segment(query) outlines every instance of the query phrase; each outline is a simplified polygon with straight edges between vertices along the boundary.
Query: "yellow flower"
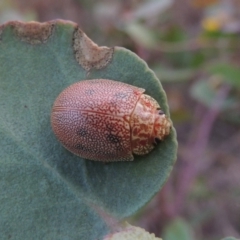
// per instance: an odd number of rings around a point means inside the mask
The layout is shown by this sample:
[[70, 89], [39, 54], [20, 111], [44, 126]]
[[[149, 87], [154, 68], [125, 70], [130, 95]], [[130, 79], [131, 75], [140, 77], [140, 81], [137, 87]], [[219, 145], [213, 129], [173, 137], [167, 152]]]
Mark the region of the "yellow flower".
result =
[[211, 32], [215, 32], [220, 30], [222, 26], [222, 22], [221, 21], [220, 22], [218, 18], [214, 17], [208, 17], [210, 18], [206, 18], [202, 21], [202, 25], [203, 29], [205, 29], [207, 31]]

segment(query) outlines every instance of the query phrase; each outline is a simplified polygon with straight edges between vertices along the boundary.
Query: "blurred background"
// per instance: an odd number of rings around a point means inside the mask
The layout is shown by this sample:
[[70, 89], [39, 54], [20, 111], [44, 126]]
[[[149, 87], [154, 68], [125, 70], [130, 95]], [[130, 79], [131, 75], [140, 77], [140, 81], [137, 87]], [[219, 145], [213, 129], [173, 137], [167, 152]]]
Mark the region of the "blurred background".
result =
[[233, 236], [240, 239], [240, 0], [99, 0], [0, 0], [0, 24], [10, 20], [18, 20], [27, 21], [31, 20], [44, 21], [60, 18], [76, 22], [88, 36], [100, 45], [113, 46], [122, 46], [131, 50], [144, 59], [160, 79], [168, 97], [172, 120], [177, 131], [179, 144], [178, 159], [173, 171], [163, 190], [154, 197], [149, 204], [130, 220], [131, 224], [140, 226], [166, 240], [198, 240], [202, 239], [209, 240], [220, 239], [226, 236]]

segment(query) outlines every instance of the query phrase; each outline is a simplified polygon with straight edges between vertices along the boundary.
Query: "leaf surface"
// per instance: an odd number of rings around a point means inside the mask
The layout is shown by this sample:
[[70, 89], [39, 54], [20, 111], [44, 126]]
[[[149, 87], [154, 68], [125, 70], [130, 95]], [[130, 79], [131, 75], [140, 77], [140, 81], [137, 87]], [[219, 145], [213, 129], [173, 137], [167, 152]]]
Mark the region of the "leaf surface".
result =
[[[120, 220], [134, 213], [151, 199], [155, 193], [159, 191], [169, 174], [176, 159], [176, 151], [177, 147], [175, 130], [172, 128], [171, 134], [148, 155], [135, 158], [134, 162], [122, 162], [105, 164], [82, 159], [67, 151], [57, 140], [52, 131], [50, 122], [51, 108], [55, 99], [62, 90], [71, 84], [84, 79], [104, 78], [125, 82], [146, 89], [146, 93], [152, 96], [158, 101], [165, 112], [169, 114], [165, 93], [155, 75], [140, 58], [133, 53], [123, 48], [117, 47], [113, 49], [96, 47], [74, 23], [60, 20], [42, 24], [36, 23], [24, 24], [17, 22], [10, 22], [0, 27], [0, 165], [0, 230], [2, 239], [76, 239], [100, 239], [110, 231], [104, 216], [109, 215]], [[76, 56], [76, 42], [72, 40], [77, 37], [78, 53], [83, 53], [80, 59]]]

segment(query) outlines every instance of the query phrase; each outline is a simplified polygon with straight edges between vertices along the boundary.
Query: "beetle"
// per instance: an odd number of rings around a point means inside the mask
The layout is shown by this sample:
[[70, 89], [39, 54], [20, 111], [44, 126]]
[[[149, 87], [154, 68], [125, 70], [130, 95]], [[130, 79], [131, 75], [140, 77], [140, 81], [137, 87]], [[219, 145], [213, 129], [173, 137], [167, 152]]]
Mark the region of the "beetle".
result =
[[53, 131], [60, 142], [71, 152], [81, 157], [86, 159], [106, 162], [119, 161], [130, 161], [134, 160], [133, 154], [139, 155], [143, 155], [148, 153], [152, 150], [159, 140], [163, 140], [170, 132], [171, 126], [171, 121], [164, 113], [155, 99], [145, 94], [143, 94], [145, 90], [128, 84], [117, 81], [105, 79], [95, 79], [91, 80], [82, 80], [71, 85], [61, 92], [53, 104], [51, 116], [51, 123]]

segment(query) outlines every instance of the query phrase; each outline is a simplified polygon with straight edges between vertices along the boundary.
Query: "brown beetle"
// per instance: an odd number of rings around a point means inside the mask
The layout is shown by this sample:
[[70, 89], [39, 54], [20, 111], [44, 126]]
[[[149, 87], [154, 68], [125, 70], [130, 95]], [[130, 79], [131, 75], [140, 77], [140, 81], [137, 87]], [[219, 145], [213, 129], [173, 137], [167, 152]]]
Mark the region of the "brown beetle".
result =
[[116, 161], [131, 161], [134, 159], [133, 154], [142, 155], [149, 153], [154, 147], [157, 140], [161, 140], [169, 134], [171, 126], [170, 120], [166, 116], [160, 108], [159, 104], [150, 96], [143, 94], [145, 90], [131, 85], [116, 81], [104, 79], [96, 79], [92, 80], [84, 80], [73, 84], [60, 93], [53, 105], [51, 119], [52, 128], [58, 139], [69, 151], [83, 158], [105, 162]]

